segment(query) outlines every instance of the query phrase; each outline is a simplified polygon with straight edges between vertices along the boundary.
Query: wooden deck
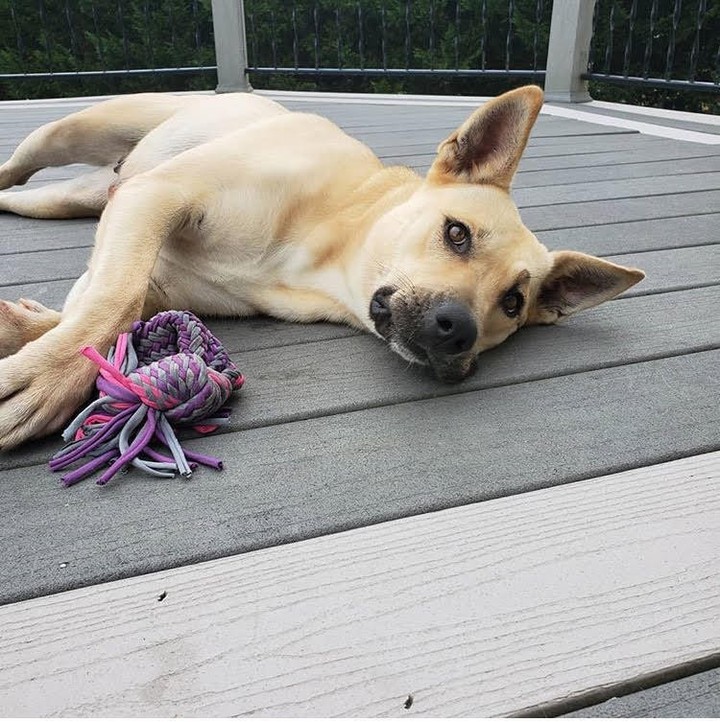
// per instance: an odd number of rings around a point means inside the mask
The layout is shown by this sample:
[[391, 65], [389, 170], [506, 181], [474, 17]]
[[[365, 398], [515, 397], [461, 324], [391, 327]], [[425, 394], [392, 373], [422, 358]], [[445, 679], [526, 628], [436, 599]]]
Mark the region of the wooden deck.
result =
[[[525, 222], [548, 247], [581, 250], [644, 269], [648, 278], [622, 297], [555, 327], [524, 329], [498, 349], [482, 355], [478, 374], [459, 386], [444, 386], [394, 356], [376, 339], [333, 325], [291, 325], [268, 319], [211, 322], [249, 381], [237, 397], [229, 431], [191, 443], [225, 460], [223, 473], [202, 469], [189, 481], [154, 480], [131, 472], [101, 489], [89, 481], [62, 490], [45, 463], [60, 441], [49, 439], [0, 456], [0, 712], [6, 715], [486, 716], [567, 713], [651, 686], [618, 709], [639, 716], [720, 716], [720, 594], [720, 495], [720, 124], [717, 119], [591, 106], [547, 106], [534, 132], [513, 191]], [[274, 93], [288, 107], [327, 114], [389, 162], [427, 169], [435, 146], [478, 104], [466, 99], [426, 99]], [[95, 223], [38, 221], [0, 215], [0, 298], [28, 297], [58, 307], [89, 256]], [[0, 155], [4, 156], [35, 126], [84, 106], [88, 100], [0, 103]], [[612, 717], [618, 708], [607, 702], [586, 713]], [[32, 185], [73, 172], [60, 169], [43, 172]]]

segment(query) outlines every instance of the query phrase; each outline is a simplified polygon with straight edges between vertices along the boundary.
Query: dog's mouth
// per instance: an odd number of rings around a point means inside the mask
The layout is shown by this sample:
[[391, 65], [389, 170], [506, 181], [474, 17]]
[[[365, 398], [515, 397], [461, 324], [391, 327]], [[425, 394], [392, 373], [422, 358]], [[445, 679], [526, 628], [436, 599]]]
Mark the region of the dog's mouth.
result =
[[369, 314], [377, 333], [388, 342], [391, 349], [409, 362], [430, 367], [437, 378], [446, 383], [456, 383], [470, 376], [476, 369], [476, 355], [471, 351], [477, 336], [477, 328], [470, 312], [458, 303], [446, 298], [439, 298], [429, 295], [415, 295], [407, 297], [397, 293], [397, 289], [390, 286], [383, 286], [374, 293], [370, 303]]

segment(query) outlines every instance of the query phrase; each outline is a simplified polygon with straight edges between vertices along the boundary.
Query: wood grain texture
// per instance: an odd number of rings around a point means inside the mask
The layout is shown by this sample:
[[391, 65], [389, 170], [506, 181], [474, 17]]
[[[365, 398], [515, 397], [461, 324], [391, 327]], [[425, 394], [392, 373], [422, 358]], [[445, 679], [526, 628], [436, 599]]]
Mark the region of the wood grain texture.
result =
[[[718, 545], [720, 541], [720, 454], [716, 453], [524, 495], [483, 503], [22, 603], [0, 608], [0, 691], [4, 713], [13, 716], [495, 716], [598, 688], [719, 651]], [[410, 693], [415, 701], [408, 711], [403, 706]]]

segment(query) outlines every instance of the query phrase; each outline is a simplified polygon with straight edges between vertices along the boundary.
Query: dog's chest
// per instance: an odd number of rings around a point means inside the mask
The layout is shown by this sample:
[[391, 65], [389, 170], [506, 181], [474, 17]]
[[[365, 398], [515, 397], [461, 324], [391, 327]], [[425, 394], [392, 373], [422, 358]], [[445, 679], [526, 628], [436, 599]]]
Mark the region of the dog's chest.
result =
[[171, 297], [173, 304], [191, 308], [201, 313], [246, 315], [260, 311], [291, 318], [297, 312], [298, 317], [330, 317], [329, 311], [339, 303], [348, 308], [354, 307], [355, 303], [342, 270], [333, 266], [319, 269], [316, 265], [314, 252], [297, 242], [263, 243], [246, 238], [241, 231], [231, 242], [198, 248], [197, 243], [186, 244], [178, 239], [162, 251], [153, 274], [156, 281]]

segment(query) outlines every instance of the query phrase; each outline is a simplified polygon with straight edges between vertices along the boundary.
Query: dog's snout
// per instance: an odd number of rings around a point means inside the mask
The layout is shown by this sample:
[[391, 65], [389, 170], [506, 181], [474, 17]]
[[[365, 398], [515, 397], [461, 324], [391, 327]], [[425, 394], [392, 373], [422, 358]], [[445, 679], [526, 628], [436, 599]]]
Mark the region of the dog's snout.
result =
[[477, 325], [469, 309], [458, 302], [444, 302], [433, 307], [425, 314], [419, 339], [423, 346], [428, 350], [450, 356], [464, 353], [472, 348], [477, 338], [478, 332]]

